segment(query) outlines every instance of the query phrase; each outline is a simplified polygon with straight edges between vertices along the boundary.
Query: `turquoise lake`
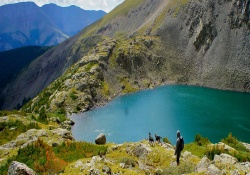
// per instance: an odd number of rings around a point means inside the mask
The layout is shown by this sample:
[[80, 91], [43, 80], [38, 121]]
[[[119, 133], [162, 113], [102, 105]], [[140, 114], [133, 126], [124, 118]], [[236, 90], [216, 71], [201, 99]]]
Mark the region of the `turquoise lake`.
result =
[[155, 134], [166, 137], [174, 144], [176, 139], [176, 131], [180, 130], [182, 136], [184, 137], [185, 143], [194, 141], [194, 136], [198, 133], [207, 138], [214, 143], [219, 141], [227, 136], [230, 132], [241, 141], [250, 143], [250, 93], [245, 93], [219, 90], [195, 86], [175, 85], [168, 85], [162, 86], [152, 90], [145, 90], [123, 96], [116, 98], [103, 107], [96, 108], [87, 112], [71, 116], [75, 124], [72, 128], [73, 137], [77, 140], [81, 140], [90, 142], [94, 142], [95, 138], [101, 133], [105, 134], [107, 138], [107, 142], [121, 143], [125, 142], [138, 141], [148, 138], [148, 133]]

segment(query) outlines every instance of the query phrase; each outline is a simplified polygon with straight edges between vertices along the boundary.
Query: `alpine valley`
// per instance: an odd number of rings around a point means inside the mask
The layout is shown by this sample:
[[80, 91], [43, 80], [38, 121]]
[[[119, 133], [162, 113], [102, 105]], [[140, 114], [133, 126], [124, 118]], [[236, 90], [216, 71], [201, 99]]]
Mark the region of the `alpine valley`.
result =
[[18, 161], [26, 164], [40, 174], [164, 174], [250, 174], [250, 155], [249, 144], [238, 141], [231, 133], [219, 143], [213, 144], [207, 139], [197, 133], [193, 143], [185, 144], [180, 166], [176, 166], [173, 145], [165, 138], [164, 143], [151, 145], [145, 140], [139, 142], [118, 144], [109, 143], [102, 146], [90, 143], [75, 141], [70, 132], [70, 125], [74, 124], [67, 117], [74, 113], [80, 113], [105, 104], [115, 97], [128, 93], [155, 87], [166, 84], [180, 84], [195, 85], [227, 90], [250, 92], [250, 0], [245, 0], [126, 0], [99, 20], [85, 28], [75, 35], [67, 39], [60, 44], [51, 48], [31, 63], [11, 82], [0, 92], [3, 103], [2, 109], [11, 110], [20, 105], [24, 99], [32, 99], [18, 111], [0, 111], [0, 128], [1, 143], [0, 150], [0, 172], [6, 173], [9, 166], [9, 172], [13, 172], [12, 168]]
[[[29, 112], [38, 111], [44, 104], [47, 111], [55, 112], [59, 108], [64, 110], [68, 113], [84, 111], [109, 100], [116, 96], [125, 93], [169, 83], [179, 83], [205, 86], [215, 88], [242, 91], [250, 91], [250, 42], [249, 1], [193, 1], [181, 0], [175, 1], [167, 0], [151, 1], [153, 0], [135, 1], [127, 0], [100, 20], [89, 26], [76, 35], [68, 39], [61, 44], [51, 49], [37, 59], [10, 84], [4, 89], [1, 95], [5, 97], [3, 109], [12, 109], [25, 98], [35, 98], [24, 108]], [[77, 100], [70, 98], [73, 93]]]

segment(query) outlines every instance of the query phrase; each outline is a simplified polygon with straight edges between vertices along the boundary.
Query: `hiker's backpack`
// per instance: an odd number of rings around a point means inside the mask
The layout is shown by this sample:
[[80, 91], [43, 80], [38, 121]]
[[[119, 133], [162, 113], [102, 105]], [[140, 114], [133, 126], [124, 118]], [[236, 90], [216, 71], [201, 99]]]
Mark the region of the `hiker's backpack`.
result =
[[182, 136], [180, 138], [180, 150], [181, 152], [184, 148], [184, 140]]

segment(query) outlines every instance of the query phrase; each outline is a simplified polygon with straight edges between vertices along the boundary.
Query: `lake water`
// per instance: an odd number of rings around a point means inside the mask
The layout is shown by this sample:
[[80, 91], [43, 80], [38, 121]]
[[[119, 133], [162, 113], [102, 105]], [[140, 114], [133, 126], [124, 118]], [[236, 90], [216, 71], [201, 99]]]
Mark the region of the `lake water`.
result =
[[214, 143], [219, 141], [227, 136], [230, 132], [240, 140], [246, 142], [250, 143], [250, 93], [244, 93], [218, 90], [194, 86], [174, 85], [167, 86], [162, 86], [152, 90], [146, 90], [126, 95], [116, 98], [105, 106], [83, 113], [71, 116], [75, 124], [72, 129], [73, 136], [77, 140], [81, 140], [90, 142], [94, 142], [95, 138], [101, 133], [105, 134], [108, 142], [122, 143], [129, 141], [139, 141], [148, 137], [148, 133], [155, 134], [168, 138], [171, 142], [175, 144], [176, 136], [176, 131], [180, 130], [183, 137], [186, 143], [194, 141], [194, 136], [198, 133], [207, 138]]

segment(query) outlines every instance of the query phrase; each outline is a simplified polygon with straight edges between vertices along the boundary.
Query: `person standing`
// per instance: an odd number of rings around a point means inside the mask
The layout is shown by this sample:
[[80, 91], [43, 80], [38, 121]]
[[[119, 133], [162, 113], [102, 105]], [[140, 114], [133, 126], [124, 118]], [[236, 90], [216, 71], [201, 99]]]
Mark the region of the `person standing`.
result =
[[177, 133], [177, 137], [175, 151], [176, 158], [177, 166], [179, 166], [179, 161], [181, 154], [182, 149], [183, 151], [184, 145], [184, 140], [182, 136], [181, 137], [180, 132], [178, 129]]

